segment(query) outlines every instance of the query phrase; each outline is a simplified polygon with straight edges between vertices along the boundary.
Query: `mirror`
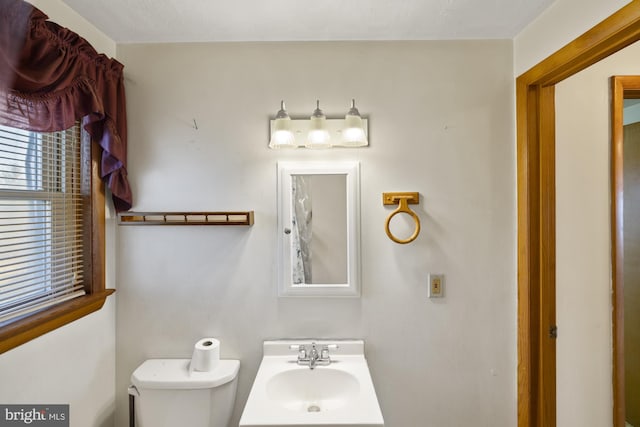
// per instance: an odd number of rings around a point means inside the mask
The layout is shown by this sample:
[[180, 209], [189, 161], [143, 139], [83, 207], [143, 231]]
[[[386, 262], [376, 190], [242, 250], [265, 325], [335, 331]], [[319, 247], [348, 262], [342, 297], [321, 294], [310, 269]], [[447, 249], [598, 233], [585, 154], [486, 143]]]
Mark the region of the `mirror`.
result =
[[308, 163], [296, 162], [278, 162], [278, 283], [280, 296], [360, 296], [359, 280], [359, 164], [355, 162]]

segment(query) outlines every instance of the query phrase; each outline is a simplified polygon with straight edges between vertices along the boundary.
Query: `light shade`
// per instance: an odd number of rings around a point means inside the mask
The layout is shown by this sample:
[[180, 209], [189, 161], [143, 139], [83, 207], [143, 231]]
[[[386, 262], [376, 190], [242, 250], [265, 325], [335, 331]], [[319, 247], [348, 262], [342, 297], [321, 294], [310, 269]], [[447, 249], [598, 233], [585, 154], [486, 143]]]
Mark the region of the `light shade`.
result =
[[341, 133], [342, 135], [342, 146], [354, 147], [367, 146], [368, 143], [362, 119], [358, 110], [355, 106], [355, 100], [352, 98], [351, 108], [346, 115], [344, 128]]
[[326, 117], [319, 107], [319, 99], [317, 102], [317, 106], [310, 118], [310, 125], [305, 146], [308, 148], [312, 148], [316, 149], [321, 148], [331, 148], [331, 138], [327, 126]]
[[272, 132], [269, 144], [269, 147], [273, 149], [286, 148], [296, 148], [295, 136], [292, 130], [291, 120], [285, 109], [284, 101], [281, 101], [281, 107], [277, 114], [272, 127]]

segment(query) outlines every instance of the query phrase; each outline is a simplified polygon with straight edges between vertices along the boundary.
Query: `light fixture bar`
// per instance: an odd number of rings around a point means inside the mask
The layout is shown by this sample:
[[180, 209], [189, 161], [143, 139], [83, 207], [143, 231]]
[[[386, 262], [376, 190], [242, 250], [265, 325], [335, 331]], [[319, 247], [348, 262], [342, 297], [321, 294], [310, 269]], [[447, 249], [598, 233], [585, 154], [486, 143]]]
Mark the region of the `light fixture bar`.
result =
[[355, 104], [355, 99], [352, 98], [350, 108], [343, 119], [327, 119], [320, 107], [320, 101], [316, 99], [316, 107], [309, 119], [298, 119], [292, 120], [286, 112], [284, 101], [280, 102], [280, 109], [274, 119], [270, 121], [270, 134], [269, 147], [273, 149], [305, 147], [311, 149], [324, 149], [334, 147], [347, 147], [352, 148], [368, 146], [368, 120], [362, 118]]
[[[305, 148], [307, 141], [307, 136], [310, 129], [310, 119], [290, 119], [289, 128], [293, 134], [294, 138], [293, 145], [297, 148]], [[353, 148], [353, 146], [342, 143], [342, 132], [346, 125], [346, 119], [326, 119], [326, 127], [331, 137], [332, 147], [338, 147]], [[368, 137], [368, 119], [363, 118], [362, 123], [365, 133]], [[270, 135], [272, 135], [276, 129], [274, 126], [276, 120], [270, 120]], [[361, 146], [368, 146], [368, 138], [366, 143], [367, 144]]]

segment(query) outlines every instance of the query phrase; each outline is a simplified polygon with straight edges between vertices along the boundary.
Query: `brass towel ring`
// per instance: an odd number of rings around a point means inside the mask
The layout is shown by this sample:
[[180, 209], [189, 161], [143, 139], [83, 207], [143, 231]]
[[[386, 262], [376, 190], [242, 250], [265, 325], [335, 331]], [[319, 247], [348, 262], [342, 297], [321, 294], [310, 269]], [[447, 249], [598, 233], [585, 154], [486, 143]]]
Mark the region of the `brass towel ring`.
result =
[[[383, 193], [383, 205], [398, 204], [398, 208], [391, 213], [387, 218], [385, 222], [385, 230], [388, 237], [393, 241], [400, 244], [406, 244], [415, 240], [419, 234], [421, 229], [420, 220], [417, 214], [407, 206], [410, 204], [415, 204], [419, 203], [419, 193], [415, 192], [405, 192], [401, 193]], [[400, 213], [407, 213], [412, 217], [415, 223], [415, 228], [413, 233], [408, 239], [400, 239], [393, 235], [390, 229], [390, 222], [395, 215]]]

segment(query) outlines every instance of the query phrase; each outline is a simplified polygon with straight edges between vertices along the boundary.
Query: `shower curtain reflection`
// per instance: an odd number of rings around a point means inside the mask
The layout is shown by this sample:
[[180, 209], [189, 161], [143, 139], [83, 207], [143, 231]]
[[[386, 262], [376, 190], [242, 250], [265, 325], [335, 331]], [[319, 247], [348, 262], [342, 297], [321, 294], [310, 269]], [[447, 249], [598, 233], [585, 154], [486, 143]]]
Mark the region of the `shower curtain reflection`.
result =
[[311, 190], [308, 184], [309, 176], [299, 175], [293, 175], [292, 180], [293, 214], [292, 217], [292, 236], [291, 240], [292, 250], [292, 279], [294, 284], [309, 284], [313, 283], [312, 278], [311, 253], [312, 233], [312, 207]]

